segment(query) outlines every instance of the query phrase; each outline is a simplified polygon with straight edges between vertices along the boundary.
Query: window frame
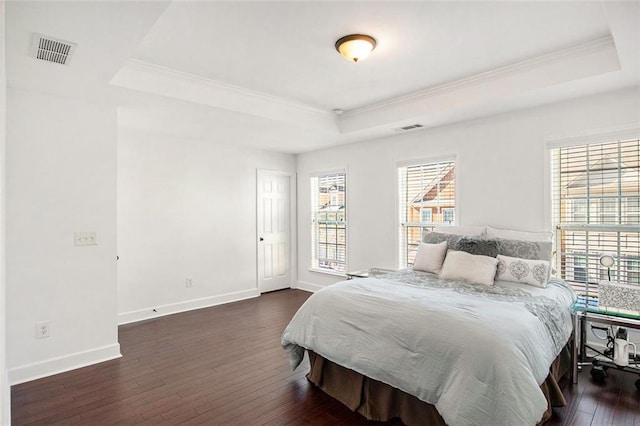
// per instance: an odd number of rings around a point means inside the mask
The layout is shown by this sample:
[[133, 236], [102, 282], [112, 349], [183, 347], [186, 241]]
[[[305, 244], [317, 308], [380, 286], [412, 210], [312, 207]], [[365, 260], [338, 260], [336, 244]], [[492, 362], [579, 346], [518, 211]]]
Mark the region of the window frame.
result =
[[[346, 169], [337, 169], [335, 170], [325, 171], [309, 174], [311, 209], [310, 213], [311, 225], [310, 229], [311, 251], [310, 266], [309, 271], [341, 276], [346, 276], [348, 255], [348, 245], [347, 236], [348, 232], [347, 199], [347, 173]], [[344, 257], [343, 262], [336, 259], [328, 259], [328, 255], [322, 260], [327, 261], [331, 260], [342, 265], [342, 267], [334, 268], [320, 266], [321, 264], [319, 241], [319, 227], [316, 218], [320, 213], [320, 209], [318, 201], [319, 195], [319, 180], [328, 177], [342, 175], [342, 182], [343, 190], [338, 192], [343, 192], [343, 206], [340, 213], [339, 209], [335, 211], [336, 220], [332, 223], [336, 225], [333, 229], [335, 234], [334, 249], [334, 254], [339, 252], [338, 247], [343, 247]], [[332, 194], [328, 193], [328, 202], [331, 207], [335, 201], [339, 201], [339, 194]], [[340, 232], [342, 234], [342, 244], [339, 237]], [[330, 229], [327, 228], [325, 230], [328, 236]], [[342, 220], [337, 219], [342, 212]], [[339, 232], [339, 228], [343, 231]]]
[[[554, 229], [556, 274], [570, 283], [579, 294], [597, 295], [597, 285], [608, 272], [600, 266], [598, 260], [602, 254], [613, 254], [617, 262], [611, 269], [611, 280], [626, 283], [627, 274], [634, 272], [627, 269], [626, 264], [638, 258], [638, 249], [631, 244], [630, 250], [628, 240], [637, 234], [639, 227], [630, 223], [630, 217], [637, 217], [640, 213], [628, 201], [639, 196], [619, 190], [614, 194], [596, 190], [596, 184], [591, 185], [590, 177], [586, 177], [586, 195], [565, 197], [564, 200], [573, 200], [565, 213], [565, 221], [561, 222], [560, 192], [562, 188], [559, 180], [561, 167], [557, 163], [554, 152], [559, 149], [584, 148], [589, 152], [599, 149], [607, 155], [605, 146], [618, 144], [615, 157], [617, 170], [622, 170], [623, 153], [631, 152], [632, 158], [637, 158], [635, 148], [640, 142], [640, 128], [616, 130], [604, 134], [547, 141], [549, 192], [549, 201], [550, 222]], [[582, 255], [587, 261], [585, 282], [576, 282], [570, 278], [569, 256]], [[571, 243], [582, 238], [583, 252], [563, 252], [563, 244], [571, 238]], [[597, 172], [588, 161], [589, 154], [584, 153], [585, 168], [582, 173], [587, 176]], [[625, 143], [631, 143], [632, 151], [620, 151]], [[618, 174], [617, 179], [618, 189], [624, 184], [620, 180], [622, 175]], [[583, 204], [579, 212], [575, 207], [579, 202]], [[604, 250], [613, 242], [614, 250]], [[613, 210], [611, 204], [608, 200], [613, 200]], [[632, 181], [631, 186], [635, 187], [636, 183]]]
[[[443, 156], [402, 161], [396, 163], [396, 210], [397, 218], [396, 222], [397, 226], [397, 256], [396, 263], [400, 269], [411, 265], [410, 260], [412, 257], [411, 250], [407, 241], [408, 237], [407, 232], [407, 228], [419, 228], [420, 241], [424, 232], [428, 230], [433, 230], [437, 226], [455, 225], [459, 217], [457, 194], [456, 188], [458, 184], [457, 156], [453, 154]], [[408, 211], [405, 206], [407, 198], [402, 189], [402, 170], [414, 167], [423, 167], [431, 165], [445, 164], [451, 162], [453, 171], [453, 196], [450, 198], [453, 205], [454, 223], [447, 223], [440, 221], [432, 215], [431, 222], [426, 222], [422, 221], [422, 206], [420, 210], [420, 221], [408, 221], [406, 214]], [[444, 216], [443, 210], [450, 207], [441, 207], [440, 215]], [[446, 175], [440, 178], [442, 179], [446, 178]], [[417, 243], [412, 245], [417, 247]]]

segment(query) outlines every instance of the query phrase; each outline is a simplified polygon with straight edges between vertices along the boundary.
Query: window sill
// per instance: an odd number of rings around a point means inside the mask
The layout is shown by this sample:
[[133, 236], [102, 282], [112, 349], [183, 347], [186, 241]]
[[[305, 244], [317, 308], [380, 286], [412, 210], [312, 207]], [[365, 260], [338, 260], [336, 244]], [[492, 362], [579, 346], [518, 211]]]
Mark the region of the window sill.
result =
[[309, 268], [308, 271], [310, 272], [319, 273], [327, 275], [337, 276], [338, 277], [345, 278], [347, 277], [345, 273], [326, 270], [313, 268]]

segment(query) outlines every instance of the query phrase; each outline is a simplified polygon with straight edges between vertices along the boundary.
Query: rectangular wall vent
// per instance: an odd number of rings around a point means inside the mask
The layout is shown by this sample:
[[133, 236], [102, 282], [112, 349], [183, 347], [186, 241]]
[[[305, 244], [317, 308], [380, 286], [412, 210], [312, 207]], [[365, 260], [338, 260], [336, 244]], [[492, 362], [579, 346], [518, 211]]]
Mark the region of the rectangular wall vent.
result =
[[412, 124], [414, 125], [409, 125], [392, 129], [396, 132], [403, 132], [418, 129], [424, 127], [422, 124]]
[[72, 55], [77, 45], [76, 43], [53, 38], [42, 34], [34, 33], [33, 38], [31, 52], [31, 56], [37, 59], [64, 65], [68, 65]]

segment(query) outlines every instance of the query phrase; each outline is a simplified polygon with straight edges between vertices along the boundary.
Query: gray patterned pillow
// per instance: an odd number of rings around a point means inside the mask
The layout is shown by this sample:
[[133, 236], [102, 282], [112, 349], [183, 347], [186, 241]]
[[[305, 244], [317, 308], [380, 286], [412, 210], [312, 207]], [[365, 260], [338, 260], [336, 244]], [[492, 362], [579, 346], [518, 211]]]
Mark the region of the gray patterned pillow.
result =
[[497, 241], [492, 239], [487, 239], [468, 237], [464, 236], [458, 240], [453, 250], [462, 251], [475, 255], [481, 255], [495, 257], [499, 254]]
[[448, 249], [453, 249], [456, 244], [462, 237], [461, 235], [440, 233], [436, 232], [432, 232], [428, 231], [423, 234], [423, 240], [422, 242], [430, 244], [437, 244], [446, 241]]
[[498, 254], [515, 258], [537, 260], [542, 260], [551, 261], [553, 244], [549, 241], [545, 242], [539, 242], [503, 239], [497, 238], [491, 240], [497, 241]]
[[550, 267], [550, 262], [545, 260], [533, 260], [516, 258], [500, 255], [497, 258], [498, 262], [496, 279], [506, 281], [522, 283], [539, 287], [545, 288], [547, 284]]
[[[497, 253], [488, 255], [495, 257], [499, 254], [506, 256], [524, 259], [552, 261], [552, 255], [553, 243], [549, 241], [540, 242], [504, 239], [498, 238], [485, 238], [484, 241], [492, 241], [491, 245], [495, 243], [497, 246]], [[436, 244], [446, 240], [449, 249], [456, 250], [467, 251], [467, 250], [455, 248], [458, 242], [463, 238], [470, 239], [480, 239], [478, 238], [470, 237], [459, 235], [434, 232], [424, 232], [423, 237], [423, 243]]]

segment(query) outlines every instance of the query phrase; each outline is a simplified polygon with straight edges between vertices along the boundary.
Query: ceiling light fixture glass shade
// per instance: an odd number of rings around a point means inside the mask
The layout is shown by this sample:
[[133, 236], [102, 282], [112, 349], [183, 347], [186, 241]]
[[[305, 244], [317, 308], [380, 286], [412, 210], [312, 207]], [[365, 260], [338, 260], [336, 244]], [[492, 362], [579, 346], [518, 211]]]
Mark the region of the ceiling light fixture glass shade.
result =
[[336, 41], [335, 46], [337, 51], [346, 59], [353, 62], [357, 62], [366, 58], [376, 46], [376, 42], [374, 38], [368, 35], [356, 34], [351, 34], [343, 37]]

